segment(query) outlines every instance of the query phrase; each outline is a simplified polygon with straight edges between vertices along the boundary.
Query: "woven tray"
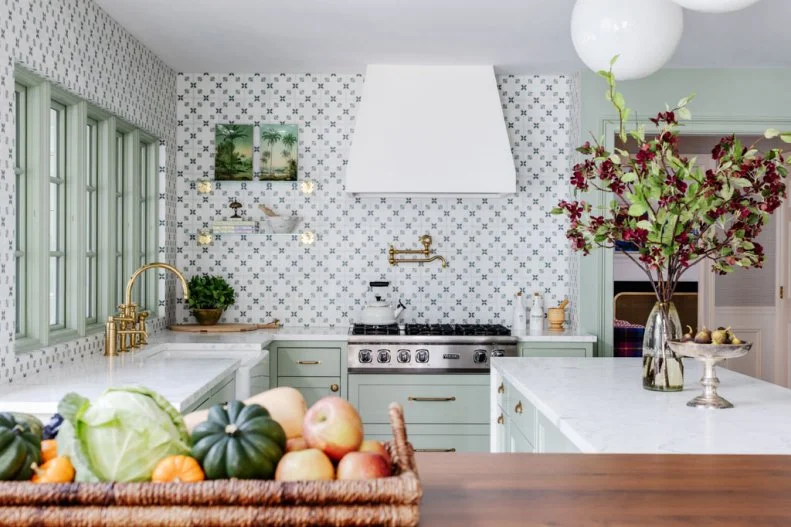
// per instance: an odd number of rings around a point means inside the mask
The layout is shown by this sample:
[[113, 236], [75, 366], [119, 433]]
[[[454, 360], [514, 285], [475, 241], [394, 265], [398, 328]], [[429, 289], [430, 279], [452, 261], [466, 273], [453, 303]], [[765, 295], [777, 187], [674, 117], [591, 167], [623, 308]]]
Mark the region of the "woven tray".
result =
[[371, 480], [287, 482], [247, 480], [218, 480], [195, 483], [105, 483], [35, 484], [27, 482], [0, 482], [0, 527], [81, 527], [104, 526], [108, 527], [199, 526], [213, 527], [260, 526], [282, 527], [287, 526], [415, 526], [419, 522], [418, 510], [422, 489], [417, 473], [413, 450], [407, 439], [402, 407], [393, 402], [388, 409], [394, 438], [385, 444], [392, 457], [394, 473], [392, 477]]

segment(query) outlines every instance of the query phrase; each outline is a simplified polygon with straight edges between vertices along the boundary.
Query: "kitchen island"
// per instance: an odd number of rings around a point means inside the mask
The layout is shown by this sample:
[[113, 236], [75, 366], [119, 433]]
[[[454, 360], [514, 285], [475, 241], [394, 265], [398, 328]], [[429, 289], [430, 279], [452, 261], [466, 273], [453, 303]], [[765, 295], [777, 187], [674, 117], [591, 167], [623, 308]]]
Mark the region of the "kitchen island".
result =
[[491, 450], [497, 452], [662, 453], [715, 454], [791, 454], [791, 390], [719, 367], [720, 393], [735, 405], [733, 409], [713, 410], [687, 407], [686, 402], [700, 393], [701, 364], [685, 359], [685, 386], [682, 392], [662, 393], [644, 390], [641, 385], [641, 360], [637, 358], [502, 358], [493, 360], [491, 379]]
[[791, 510], [787, 504], [791, 489], [791, 456], [609, 455], [582, 456], [571, 454], [448, 454], [418, 453], [416, 459], [424, 493], [420, 508], [420, 524], [429, 527], [482, 526], [569, 526], [606, 525], [629, 526], [670, 526], [791, 525]]

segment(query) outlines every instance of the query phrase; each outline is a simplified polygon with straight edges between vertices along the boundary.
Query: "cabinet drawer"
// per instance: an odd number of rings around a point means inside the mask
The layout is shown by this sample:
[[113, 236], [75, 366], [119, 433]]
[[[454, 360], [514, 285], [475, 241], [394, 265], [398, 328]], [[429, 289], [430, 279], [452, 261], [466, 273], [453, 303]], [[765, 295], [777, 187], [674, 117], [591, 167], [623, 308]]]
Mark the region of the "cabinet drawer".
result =
[[480, 384], [442, 384], [441, 376], [431, 376], [439, 379], [434, 383], [426, 383], [422, 376], [412, 376], [404, 375], [398, 384], [389, 384], [385, 382], [358, 383], [354, 382], [354, 376], [350, 375], [350, 401], [357, 406], [364, 423], [388, 423], [387, 407], [392, 401], [403, 405], [406, 422], [430, 424], [446, 423], [471, 424], [487, 424], [489, 420], [489, 381], [487, 376], [478, 376]]
[[492, 391], [493, 389], [492, 395], [497, 405], [501, 407], [505, 406], [506, 397], [505, 394], [505, 389], [506, 387], [505, 382], [501, 374], [492, 368], [491, 373]]
[[331, 395], [340, 396], [340, 377], [278, 377], [278, 386], [289, 386], [298, 389], [305, 398], [308, 408], [321, 398]]
[[217, 404], [222, 404], [235, 399], [236, 389], [235, 375], [221, 381], [218, 387], [213, 390], [208, 396], [196, 405], [188, 410], [191, 412], [210, 408]]
[[578, 357], [582, 358], [586, 357], [586, 348], [566, 348], [562, 349], [546, 348], [529, 348], [524, 350], [522, 355], [526, 357]]
[[341, 375], [341, 350], [337, 348], [282, 347], [277, 349], [277, 370], [279, 376], [319, 376], [336, 377]]
[[512, 428], [518, 428], [525, 437], [534, 445], [536, 440], [536, 410], [530, 401], [506, 382], [506, 388], [507, 400], [505, 409], [510, 420], [509, 426]]
[[[488, 427], [477, 425], [413, 425], [407, 427], [409, 441], [417, 451], [448, 452], [489, 452], [489, 434]], [[389, 425], [372, 425], [365, 427], [365, 439], [373, 439], [381, 441], [389, 441], [393, 439]]]

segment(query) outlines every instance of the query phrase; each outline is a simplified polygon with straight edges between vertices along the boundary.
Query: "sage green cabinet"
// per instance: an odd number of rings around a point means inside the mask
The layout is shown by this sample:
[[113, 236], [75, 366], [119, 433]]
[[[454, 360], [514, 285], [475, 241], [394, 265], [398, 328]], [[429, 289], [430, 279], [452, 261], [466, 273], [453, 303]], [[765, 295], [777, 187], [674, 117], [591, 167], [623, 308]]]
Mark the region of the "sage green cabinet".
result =
[[595, 357], [595, 343], [591, 342], [524, 342], [519, 344], [519, 357]]
[[334, 395], [346, 398], [346, 343], [333, 341], [276, 341], [269, 344], [271, 386], [290, 386], [299, 390], [305, 397], [308, 407], [324, 396]]
[[534, 446], [527, 437], [517, 426], [509, 425], [507, 432], [507, 441], [506, 452], [511, 453], [535, 453], [536, 451]]
[[235, 373], [223, 379], [218, 383], [200, 400], [183, 411], [184, 414], [196, 411], [210, 408], [217, 404], [223, 404], [228, 401], [236, 399], [236, 378]]
[[457, 452], [484, 452], [489, 450], [489, 376], [477, 374], [443, 374], [439, 375], [407, 374], [349, 374], [348, 400], [360, 411], [368, 438], [372, 432], [380, 439], [391, 439], [387, 407], [392, 402], [397, 402], [403, 406], [409, 439], [417, 450]]
[[317, 401], [325, 396], [334, 395], [339, 396], [341, 377], [278, 377], [278, 386], [288, 386], [293, 387], [299, 390], [305, 398], [308, 408]]

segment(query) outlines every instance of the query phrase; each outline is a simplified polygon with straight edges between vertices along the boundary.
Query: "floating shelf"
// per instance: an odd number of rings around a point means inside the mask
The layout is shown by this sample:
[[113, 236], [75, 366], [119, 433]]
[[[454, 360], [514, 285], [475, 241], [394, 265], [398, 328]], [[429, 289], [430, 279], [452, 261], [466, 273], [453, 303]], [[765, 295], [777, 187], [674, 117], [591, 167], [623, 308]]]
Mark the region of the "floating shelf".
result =
[[209, 230], [197, 232], [197, 241], [199, 246], [205, 246], [212, 245], [215, 240], [219, 240], [225, 237], [232, 238], [240, 238], [244, 237], [261, 238], [265, 240], [280, 239], [291, 239], [299, 242], [305, 245], [311, 245], [319, 238], [314, 232], [307, 230], [302, 232], [292, 233], [216, 233]]

